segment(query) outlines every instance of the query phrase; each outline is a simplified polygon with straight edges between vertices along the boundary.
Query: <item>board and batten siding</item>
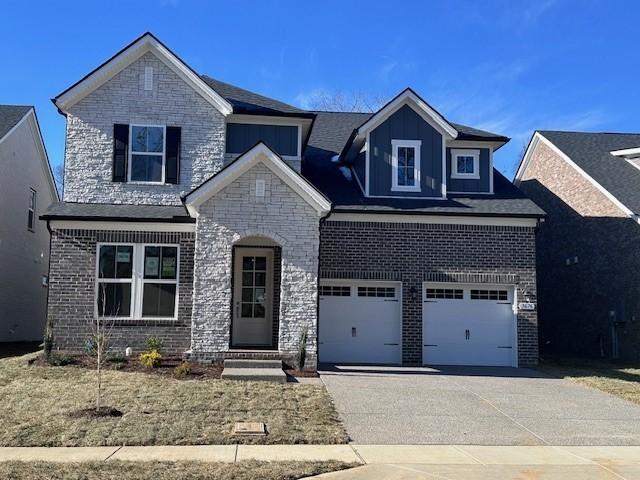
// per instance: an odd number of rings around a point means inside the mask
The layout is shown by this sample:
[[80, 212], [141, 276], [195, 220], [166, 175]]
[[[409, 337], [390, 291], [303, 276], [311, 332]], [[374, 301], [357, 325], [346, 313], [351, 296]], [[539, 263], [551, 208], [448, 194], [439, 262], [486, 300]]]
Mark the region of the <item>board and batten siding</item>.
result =
[[253, 147], [261, 140], [281, 156], [298, 156], [298, 126], [280, 125], [246, 124], [244, 123], [228, 123], [226, 135], [226, 153], [231, 154], [241, 154]]
[[[370, 132], [369, 159], [369, 194], [375, 196], [441, 197], [442, 193], [442, 135], [409, 106], [405, 105], [394, 113], [385, 121]], [[420, 177], [420, 184], [421, 190], [417, 192], [408, 192], [392, 191], [392, 140], [421, 140]]]
[[[490, 192], [490, 170], [491, 172], [490, 151], [488, 148], [475, 148], [469, 149], [455, 147], [446, 149], [447, 190], [448, 192], [481, 193], [485, 193]], [[464, 179], [452, 178], [452, 164], [451, 153], [452, 149], [457, 150], [475, 150], [480, 152], [479, 161], [480, 179]]]

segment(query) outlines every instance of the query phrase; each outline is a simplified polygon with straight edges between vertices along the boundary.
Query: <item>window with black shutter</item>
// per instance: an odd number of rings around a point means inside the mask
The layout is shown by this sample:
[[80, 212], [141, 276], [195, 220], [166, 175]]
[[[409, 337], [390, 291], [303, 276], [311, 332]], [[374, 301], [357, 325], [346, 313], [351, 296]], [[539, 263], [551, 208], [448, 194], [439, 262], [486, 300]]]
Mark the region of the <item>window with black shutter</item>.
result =
[[115, 124], [113, 133], [114, 141], [113, 163], [112, 174], [112, 180], [115, 182], [127, 182], [127, 176], [128, 154], [129, 132], [129, 125], [123, 124]]
[[166, 127], [166, 153], [165, 176], [165, 183], [178, 184], [179, 182], [180, 159], [181, 137], [181, 127]]

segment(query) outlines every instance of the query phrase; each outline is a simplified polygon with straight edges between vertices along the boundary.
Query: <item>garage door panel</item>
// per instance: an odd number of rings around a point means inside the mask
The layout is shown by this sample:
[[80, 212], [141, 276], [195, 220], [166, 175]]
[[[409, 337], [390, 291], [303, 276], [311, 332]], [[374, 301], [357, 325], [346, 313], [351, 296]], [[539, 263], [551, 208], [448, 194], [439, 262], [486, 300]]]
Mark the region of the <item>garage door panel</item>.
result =
[[423, 290], [423, 362], [427, 364], [474, 365], [510, 366], [515, 364], [515, 318], [513, 308], [513, 288], [505, 286], [467, 285], [449, 285], [425, 284]]
[[401, 359], [401, 341], [399, 284], [383, 284], [376, 282], [355, 282], [348, 285], [350, 289], [350, 296], [337, 296], [329, 287], [333, 284], [323, 284], [320, 289], [319, 316], [319, 358], [321, 362], [340, 363], [399, 363]]

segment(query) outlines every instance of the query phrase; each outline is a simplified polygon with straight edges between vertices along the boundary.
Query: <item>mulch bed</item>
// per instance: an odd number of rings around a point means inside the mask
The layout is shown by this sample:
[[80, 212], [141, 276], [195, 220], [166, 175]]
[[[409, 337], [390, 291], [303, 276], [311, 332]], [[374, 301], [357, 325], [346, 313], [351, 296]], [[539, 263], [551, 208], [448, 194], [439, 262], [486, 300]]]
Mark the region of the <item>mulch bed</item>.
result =
[[284, 368], [284, 372], [288, 375], [294, 377], [300, 378], [303, 377], [310, 378], [314, 378], [319, 377], [317, 371], [313, 370], [306, 370], [308, 369], [300, 370], [296, 369]]
[[119, 410], [112, 407], [108, 407], [104, 406], [98, 410], [94, 407], [86, 408], [79, 410], [74, 411], [69, 413], [68, 416], [71, 418], [81, 418], [86, 417], [93, 418], [116, 417], [120, 417], [124, 414]]
[[[190, 363], [190, 374], [178, 377], [175, 373], [175, 367], [183, 363], [181, 357], [163, 357], [160, 366], [153, 368], [146, 368], [139, 363], [137, 356], [124, 359], [108, 360], [103, 367], [106, 370], [115, 370], [123, 372], [135, 372], [174, 378], [181, 380], [191, 380], [220, 379], [223, 367], [218, 365], [210, 365], [195, 363]], [[71, 362], [68, 366], [80, 368], [95, 369], [96, 367], [95, 359], [86, 355], [71, 355]], [[41, 366], [50, 366], [44, 357], [40, 356], [32, 363]]]

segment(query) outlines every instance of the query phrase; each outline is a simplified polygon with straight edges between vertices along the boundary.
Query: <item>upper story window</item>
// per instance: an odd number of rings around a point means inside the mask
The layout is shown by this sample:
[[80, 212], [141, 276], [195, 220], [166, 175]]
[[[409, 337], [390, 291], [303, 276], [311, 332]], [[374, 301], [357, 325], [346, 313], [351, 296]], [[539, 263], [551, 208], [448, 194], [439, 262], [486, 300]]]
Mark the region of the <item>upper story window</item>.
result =
[[165, 163], [165, 126], [152, 126], [130, 125], [130, 150], [129, 154], [130, 162], [129, 168], [130, 176], [129, 181], [137, 182], [160, 183], [164, 183]]
[[421, 140], [392, 140], [392, 191], [420, 191], [420, 156]]
[[28, 209], [28, 230], [33, 232], [35, 226], [36, 204], [36, 199], [37, 193], [34, 189], [30, 189], [30, 193]]
[[480, 179], [479, 162], [479, 150], [454, 149], [451, 153], [451, 160], [452, 164], [451, 169], [451, 178], [468, 179]]

